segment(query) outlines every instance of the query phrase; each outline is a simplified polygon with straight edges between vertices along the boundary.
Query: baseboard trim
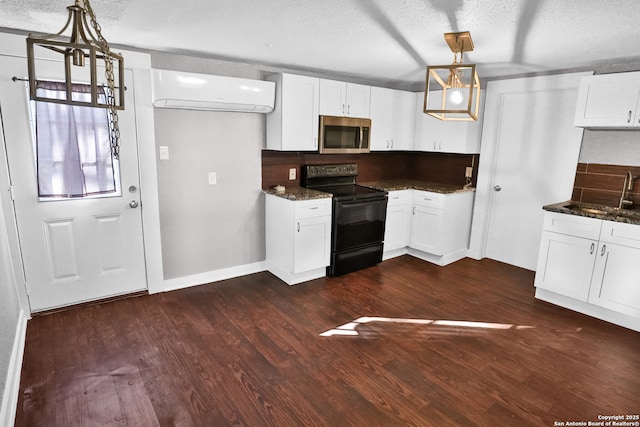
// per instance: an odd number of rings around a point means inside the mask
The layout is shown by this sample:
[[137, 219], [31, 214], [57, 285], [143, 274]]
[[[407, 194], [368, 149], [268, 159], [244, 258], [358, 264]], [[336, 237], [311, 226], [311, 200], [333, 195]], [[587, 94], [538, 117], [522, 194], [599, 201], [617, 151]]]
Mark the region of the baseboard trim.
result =
[[265, 271], [267, 270], [265, 261], [249, 264], [248, 264], [201, 273], [172, 279], [164, 280], [163, 291], [169, 291], [181, 289], [204, 284], [233, 278]]
[[408, 251], [408, 247], [402, 247], [402, 248], [390, 250], [383, 252], [383, 258], [382, 256], [383, 261], [397, 257], [410, 253]]
[[408, 254], [415, 257], [438, 265], [443, 266], [450, 264], [466, 257], [467, 255], [467, 249], [465, 248], [459, 250], [451, 253], [440, 256], [432, 254], [411, 248], [408, 248]]
[[16, 331], [7, 376], [6, 386], [2, 400], [2, 406], [0, 409], [0, 425], [7, 426], [14, 426], [20, 386], [20, 379], [26, 339], [27, 322], [28, 318], [24, 310], [20, 310], [16, 327]]
[[561, 307], [567, 309], [574, 311], [623, 327], [640, 332], [640, 319], [620, 313], [585, 302], [576, 300], [572, 298], [562, 295], [537, 287], [535, 291], [535, 298]]

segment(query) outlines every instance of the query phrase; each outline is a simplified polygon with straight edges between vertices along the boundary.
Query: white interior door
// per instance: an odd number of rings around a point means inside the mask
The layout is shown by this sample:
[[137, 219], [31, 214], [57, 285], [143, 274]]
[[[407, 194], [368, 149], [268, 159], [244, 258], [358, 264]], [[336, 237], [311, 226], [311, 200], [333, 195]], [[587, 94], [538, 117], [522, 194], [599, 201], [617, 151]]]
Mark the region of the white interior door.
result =
[[476, 215], [480, 217], [474, 219], [474, 233], [484, 229], [485, 257], [535, 271], [543, 221], [543, 205], [570, 200], [582, 138], [583, 129], [573, 126], [580, 74], [561, 76], [549, 76], [491, 82], [488, 89], [480, 163], [478, 194], [480, 201], [476, 206]]
[[[38, 201], [36, 167], [29, 118], [29, 111], [25, 83], [11, 81], [11, 76], [26, 77], [26, 58], [3, 58], [4, 69], [0, 71], [0, 112], [4, 127], [8, 161], [13, 190], [15, 210], [30, 305], [33, 312], [139, 291], [147, 288], [144, 258], [136, 134], [131, 72], [125, 75], [127, 87], [124, 111], [118, 112], [121, 137], [120, 168], [121, 196], [115, 197]], [[50, 78], [62, 78], [56, 74], [59, 67], [52, 67]]]

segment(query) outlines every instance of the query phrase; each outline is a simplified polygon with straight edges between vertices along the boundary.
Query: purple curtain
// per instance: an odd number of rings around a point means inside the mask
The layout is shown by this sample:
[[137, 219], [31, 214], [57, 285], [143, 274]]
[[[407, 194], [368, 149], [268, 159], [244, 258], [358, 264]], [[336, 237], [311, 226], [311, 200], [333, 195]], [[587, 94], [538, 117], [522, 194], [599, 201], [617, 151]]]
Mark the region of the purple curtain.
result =
[[[108, 109], [76, 106], [38, 101], [36, 105], [36, 138], [38, 189], [39, 197], [82, 197], [116, 192], [114, 164], [110, 146]], [[37, 93], [48, 98], [66, 99], [65, 83], [39, 81], [37, 85]], [[90, 89], [89, 85], [73, 84], [73, 99], [80, 99], [90, 101]]]

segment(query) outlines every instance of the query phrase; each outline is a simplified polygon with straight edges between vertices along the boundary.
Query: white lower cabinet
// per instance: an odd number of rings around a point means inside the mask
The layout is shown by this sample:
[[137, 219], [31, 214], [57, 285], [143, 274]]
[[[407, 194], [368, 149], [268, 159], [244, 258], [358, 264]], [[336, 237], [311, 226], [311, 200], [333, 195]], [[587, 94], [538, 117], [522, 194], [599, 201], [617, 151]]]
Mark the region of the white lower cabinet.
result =
[[286, 283], [292, 285], [325, 276], [327, 267], [330, 261], [331, 227], [331, 198], [318, 199], [301, 201], [292, 201], [274, 195], [266, 194], [266, 209], [265, 213], [266, 221], [266, 259], [267, 269]]
[[384, 240], [384, 250], [383, 259], [391, 252], [404, 249], [409, 245], [409, 241], [411, 226], [412, 190], [401, 190], [397, 191], [390, 191], [388, 195]]
[[541, 240], [541, 248], [544, 248], [544, 255], [541, 251], [535, 282], [536, 287], [546, 289], [582, 301], [586, 302], [588, 298], [591, 280], [598, 242], [593, 240], [561, 234], [548, 232], [543, 232]]
[[589, 296], [589, 302], [608, 309], [640, 319], [640, 275], [638, 275], [638, 267], [640, 263], [640, 226], [631, 224], [618, 223], [609, 221], [603, 221], [600, 239], [600, 243], [597, 254]]
[[443, 255], [442, 241], [444, 240], [442, 225], [444, 218], [444, 210], [416, 204], [414, 204], [412, 211], [412, 225], [410, 243], [411, 248], [423, 251], [435, 255], [439, 256]]
[[535, 287], [545, 289], [578, 300], [586, 302], [588, 298], [594, 263], [596, 258], [597, 249], [602, 220], [550, 212], [546, 212], [545, 215], [535, 279]]
[[465, 257], [468, 251], [474, 198], [475, 192], [469, 191], [445, 194], [414, 190], [413, 197], [411, 236], [409, 247], [409, 253], [415, 256], [440, 265], [446, 265]]
[[444, 194], [419, 190], [389, 191], [384, 248], [384, 259], [386, 259], [406, 253], [439, 265], [445, 265], [465, 257], [468, 251], [474, 196], [473, 191]]
[[535, 280], [536, 298], [569, 308], [620, 325], [636, 330], [640, 330], [640, 277], [637, 273], [637, 267], [640, 263], [640, 226], [546, 211]]

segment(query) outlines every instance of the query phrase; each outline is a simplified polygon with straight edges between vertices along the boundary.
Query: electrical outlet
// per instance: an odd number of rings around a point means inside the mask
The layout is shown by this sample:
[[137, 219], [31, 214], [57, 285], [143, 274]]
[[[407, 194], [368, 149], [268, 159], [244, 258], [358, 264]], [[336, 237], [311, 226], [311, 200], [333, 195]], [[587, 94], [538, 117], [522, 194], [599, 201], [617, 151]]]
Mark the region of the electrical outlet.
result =
[[209, 172], [208, 177], [208, 181], [209, 185], [216, 185], [217, 183], [217, 176], [216, 172]]
[[296, 175], [297, 169], [295, 168], [290, 168], [289, 171], [289, 180], [294, 180], [296, 179]]
[[465, 177], [467, 178], [471, 178], [472, 177], [473, 169], [472, 167], [466, 167], [465, 173]]
[[167, 146], [160, 146], [159, 149], [159, 159], [162, 160], [169, 160], [169, 147]]

